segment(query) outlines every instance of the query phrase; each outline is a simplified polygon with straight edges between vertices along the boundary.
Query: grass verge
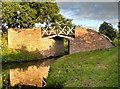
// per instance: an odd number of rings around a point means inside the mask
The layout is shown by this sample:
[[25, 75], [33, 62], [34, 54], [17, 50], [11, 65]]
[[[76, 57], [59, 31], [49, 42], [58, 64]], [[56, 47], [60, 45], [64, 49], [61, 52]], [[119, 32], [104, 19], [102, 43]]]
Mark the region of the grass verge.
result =
[[98, 50], [87, 52], [82, 52], [74, 54], [64, 56], [57, 60], [56, 61], [54, 64], [52, 64], [48, 77], [46, 81], [47, 81], [47, 85], [46, 87], [58, 88], [69, 87], [118, 87], [118, 54], [117, 47], [113, 48]]

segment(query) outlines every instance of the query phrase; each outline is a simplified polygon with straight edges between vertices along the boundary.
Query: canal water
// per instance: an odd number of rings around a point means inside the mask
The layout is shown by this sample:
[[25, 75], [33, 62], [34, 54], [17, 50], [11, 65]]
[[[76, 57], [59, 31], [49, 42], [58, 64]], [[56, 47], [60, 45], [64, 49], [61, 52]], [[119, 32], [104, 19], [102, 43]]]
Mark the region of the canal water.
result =
[[3, 89], [7, 89], [11, 88], [12, 89], [12, 88], [17, 89], [22, 89], [22, 87], [34, 87], [32, 88], [38, 87], [42, 87], [46, 86], [46, 82], [45, 79], [47, 78], [50, 67], [50, 66], [54, 61], [55, 63], [55, 59], [43, 59], [45, 60], [38, 61], [22, 62], [12, 63], [8, 64], [4, 64], [2, 67], [2, 77], [3, 85]]

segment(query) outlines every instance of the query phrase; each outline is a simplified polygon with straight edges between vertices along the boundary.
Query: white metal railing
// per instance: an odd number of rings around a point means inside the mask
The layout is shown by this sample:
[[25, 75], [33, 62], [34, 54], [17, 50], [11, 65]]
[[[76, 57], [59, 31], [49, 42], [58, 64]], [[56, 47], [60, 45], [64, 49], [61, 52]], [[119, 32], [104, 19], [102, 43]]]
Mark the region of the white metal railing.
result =
[[50, 27], [42, 28], [42, 36], [46, 36], [57, 35], [62, 35], [69, 36], [74, 35], [74, 27], [70, 28], [69, 26], [64, 26], [63, 28], [60, 26], [59, 25], [56, 29], [56, 26], [52, 26], [54, 27]]

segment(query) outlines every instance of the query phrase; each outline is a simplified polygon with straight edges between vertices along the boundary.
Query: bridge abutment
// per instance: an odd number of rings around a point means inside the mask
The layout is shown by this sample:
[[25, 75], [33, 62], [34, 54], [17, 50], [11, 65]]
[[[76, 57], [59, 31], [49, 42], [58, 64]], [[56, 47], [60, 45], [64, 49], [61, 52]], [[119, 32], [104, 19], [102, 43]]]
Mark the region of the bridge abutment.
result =
[[41, 34], [41, 30], [40, 28], [32, 29], [20, 29], [16, 30], [11, 28], [9, 29], [8, 30], [8, 47], [12, 49], [25, 50], [31, 52], [35, 52], [35, 51], [42, 55], [43, 57], [44, 58], [52, 56], [59, 56], [64, 54], [64, 42], [63, 38], [56, 37], [54, 38], [49, 39], [47, 38], [42, 38]]

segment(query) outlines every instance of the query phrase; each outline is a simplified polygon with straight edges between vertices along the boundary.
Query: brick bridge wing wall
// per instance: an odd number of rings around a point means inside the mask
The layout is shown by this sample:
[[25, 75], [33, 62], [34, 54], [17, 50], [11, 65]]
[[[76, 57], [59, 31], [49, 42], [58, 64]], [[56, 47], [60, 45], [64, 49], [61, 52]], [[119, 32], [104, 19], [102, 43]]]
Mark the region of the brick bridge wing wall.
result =
[[89, 29], [80, 27], [76, 27], [75, 32], [75, 39], [74, 40], [70, 40], [70, 54], [84, 51], [89, 51], [99, 49], [101, 49], [113, 47], [113, 45], [110, 41], [109, 39], [97, 32]]

